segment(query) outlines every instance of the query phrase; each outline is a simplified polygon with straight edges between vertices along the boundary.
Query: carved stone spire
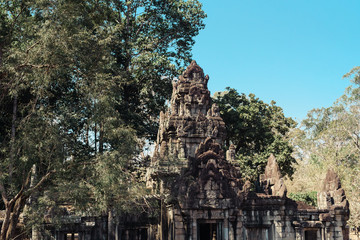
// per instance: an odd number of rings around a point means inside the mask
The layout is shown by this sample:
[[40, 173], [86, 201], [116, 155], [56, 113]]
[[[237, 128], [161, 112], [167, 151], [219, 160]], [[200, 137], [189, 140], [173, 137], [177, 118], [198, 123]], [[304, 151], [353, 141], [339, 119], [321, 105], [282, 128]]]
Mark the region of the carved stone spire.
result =
[[266, 166], [264, 174], [260, 175], [260, 183], [262, 186], [266, 194], [271, 195], [283, 197], [286, 197], [287, 190], [278, 165], [275, 157], [272, 153], [268, 159], [268, 161], [267, 166]]
[[191, 63], [179, 78], [173, 82], [173, 91], [170, 103], [171, 105], [169, 111], [160, 115], [160, 124], [157, 141], [157, 146], [155, 150], [154, 160], [159, 157], [170, 156], [181, 159], [185, 159], [190, 156], [194, 157], [199, 144], [209, 137], [219, 143], [221, 143], [225, 136], [225, 124], [220, 116], [219, 109], [215, 104], [211, 105], [211, 100], [210, 93], [207, 87], [209, 76], [205, 75], [201, 67], [193, 60]]
[[331, 170], [333, 169], [328, 169], [326, 176], [326, 177], [323, 182], [322, 189], [318, 194], [318, 206], [320, 209], [333, 208], [338, 208], [347, 209], [349, 208], [349, 204], [346, 198], [345, 192], [343, 188], [341, 187], [341, 183], [339, 178], [335, 171]]

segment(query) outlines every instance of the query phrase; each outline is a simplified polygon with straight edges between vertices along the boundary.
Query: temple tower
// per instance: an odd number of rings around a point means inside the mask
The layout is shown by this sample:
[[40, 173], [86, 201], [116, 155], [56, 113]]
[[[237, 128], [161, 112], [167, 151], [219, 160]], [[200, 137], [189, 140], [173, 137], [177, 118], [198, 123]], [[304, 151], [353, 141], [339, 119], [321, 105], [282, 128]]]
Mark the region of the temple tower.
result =
[[194, 157], [196, 149], [206, 138], [210, 138], [221, 144], [225, 136], [225, 124], [220, 116], [218, 105], [211, 103], [210, 93], [207, 87], [209, 76], [205, 76], [201, 67], [193, 60], [183, 74], [179, 76], [178, 80], [173, 82], [173, 91], [170, 103], [171, 103], [170, 109], [165, 113], [161, 113], [158, 133], [154, 156], [152, 160], [152, 165], [164, 161], [170, 161], [174, 159], [181, 164], [186, 165], [188, 157]]

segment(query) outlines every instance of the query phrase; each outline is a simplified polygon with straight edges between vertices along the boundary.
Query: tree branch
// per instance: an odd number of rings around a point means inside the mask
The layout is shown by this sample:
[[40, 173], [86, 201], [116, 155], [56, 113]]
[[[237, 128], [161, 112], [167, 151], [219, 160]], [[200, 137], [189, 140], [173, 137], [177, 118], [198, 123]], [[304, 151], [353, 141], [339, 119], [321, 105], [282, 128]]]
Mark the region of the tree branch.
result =
[[[17, 20], [24, 10], [26, 6], [24, 5], [21, 9], [19, 13], [14, 17], [14, 20], [11, 25], [9, 37], [11, 35], [14, 29], [15, 23], [16, 25]], [[12, 14], [14, 15], [13, 12]]]
[[342, 129], [346, 132], [347, 132], [350, 137], [351, 137], [352, 141], [356, 148], [360, 151], [359, 137], [355, 132], [351, 132], [351, 131], [347, 129], [343, 126]]
[[2, 197], [2, 199], [5, 205], [9, 204], [8, 203], [8, 198], [4, 187], [2, 182], [0, 182], [0, 190]]
[[34, 186], [28, 189], [25, 193], [25, 195], [29, 195], [38, 189], [45, 181], [49, 179], [52, 174], [56, 173], [56, 170], [52, 170], [50, 171], [40, 179], [40, 181]]
[[41, 65], [29, 64], [22, 64], [18, 66], [17, 65], [16, 69], [20, 69], [22, 68], [29, 67], [38, 69], [47, 68], [53, 68], [57, 67], [55, 65], [45, 64]]

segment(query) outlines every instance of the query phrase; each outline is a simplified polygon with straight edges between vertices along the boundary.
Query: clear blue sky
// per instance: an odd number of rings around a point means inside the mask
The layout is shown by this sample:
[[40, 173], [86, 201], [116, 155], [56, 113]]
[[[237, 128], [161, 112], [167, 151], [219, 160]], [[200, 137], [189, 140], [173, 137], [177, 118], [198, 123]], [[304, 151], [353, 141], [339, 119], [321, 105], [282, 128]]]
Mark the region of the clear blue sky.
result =
[[350, 81], [341, 77], [353, 67], [360, 65], [360, 0], [220, 0], [200, 0], [208, 16], [205, 21], [206, 25], [205, 29], [200, 32], [193, 50], [193, 57], [210, 77], [209, 88], [212, 94], [217, 91], [222, 91], [228, 86], [232, 87], [245, 94], [253, 93], [262, 100], [268, 103], [273, 100], [284, 109], [285, 115], [299, 121], [305, 118], [308, 111], [314, 108], [328, 107], [343, 93]]

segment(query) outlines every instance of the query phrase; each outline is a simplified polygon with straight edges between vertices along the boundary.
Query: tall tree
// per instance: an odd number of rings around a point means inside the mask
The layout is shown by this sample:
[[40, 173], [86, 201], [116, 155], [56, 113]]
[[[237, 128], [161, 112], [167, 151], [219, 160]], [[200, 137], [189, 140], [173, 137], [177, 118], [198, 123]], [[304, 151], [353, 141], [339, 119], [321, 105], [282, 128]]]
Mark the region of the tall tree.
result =
[[357, 203], [360, 196], [359, 186], [360, 178], [359, 157], [360, 159], [360, 125], [359, 121], [360, 113], [360, 102], [359, 73], [360, 68], [356, 67], [343, 77], [350, 77], [352, 84], [347, 88], [345, 92], [331, 107], [311, 110], [308, 114], [306, 119], [302, 122], [301, 128], [293, 132], [293, 143], [296, 148], [296, 153], [298, 164], [294, 179], [289, 190], [295, 192], [301, 192], [309, 191], [310, 188], [318, 190], [318, 182], [322, 180], [325, 176], [327, 169], [331, 168], [337, 171], [342, 181], [342, 185], [350, 202], [350, 217], [349, 224], [354, 227], [359, 228], [360, 224], [359, 218], [360, 214], [360, 205]]
[[[79, 121], [80, 117], [73, 115], [77, 110], [76, 104], [79, 98], [76, 93], [71, 75], [73, 62], [68, 44], [69, 34], [59, 27], [59, 22], [52, 22], [48, 20], [52, 13], [51, 4], [44, 1], [1, 1], [0, 8], [2, 22], [1, 41], [1, 92], [0, 111], [1, 133], [0, 190], [5, 210], [5, 218], [2, 225], [0, 239], [12, 239], [21, 213], [27, 200], [34, 193], [45, 189], [51, 180], [74, 163], [69, 157], [74, 154], [76, 156], [82, 154], [83, 144], [76, 137], [79, 125], [72, 124], [70, 128], [68, 123], [72, 121]], [[36, 181], [31, 182], [31, 176], [37, 175]]]
[[233, 143], [242, 171], [250, 178], [256, 180], [259, 174], [263, 173], [269, 156], [272, 152], [276, 156], [281, 172], [290, 176], [294, 173], [292, 165], [295, 160], [292, 156], [292, 148], [287, 137], [288, 131], [296, 125], [295, 121], [290, 118], [286, 118], [281, 108], [275, 105], [275, 102], [272, 101], [270, 105], [265, 103], [257, 98], [252, 93], [247, 96], [244, 94], [240, 94], [234, 89], [228, 87], [226, 92], [217, 93], [214, 98], [214, 102], [217, 103], [220, 109], [220, 113], [226, 125], [227, 132], [226, 147]]
[[[0, 1], [0, 68], [1, 83], [0, 120], [1, 125], [0, 146], [0, 191], [6, 214], [2, 227], [0, 239], [8, 239], [13, 238], [18, 219], [27, 199], [36, 192], [43, 198], [49, 197], [43, 192], [52, 188], [64, 187], [70, 171], [77, 171], [76, 178], [85, 189], [90, 190], [89, 200], [97, 198], [103, 206], [111, 207], [125, 199], [129, 188], [124, 188], [128, 178], [135, 178], [131, 173], [130, 164], [141, 148], [138, 144], [140, 138], [154, 138], [157, 113], [163, 109], [171, 90], [171, 80], [191, 58], [190, 50], [194, 43], [193, 39], [204, 26], [202, 20], [205, 15], [198, 0], [186, 1], [165, 0], [153, 1], [116, 1], [106, 0], [102, 1], [62, 0], [57, 1], [25, 0], [23, 1]], [[31, 184], [31, 178], [35, 172], [36, 177]], [[117, 169], [121, 178], [113, 173]]]

